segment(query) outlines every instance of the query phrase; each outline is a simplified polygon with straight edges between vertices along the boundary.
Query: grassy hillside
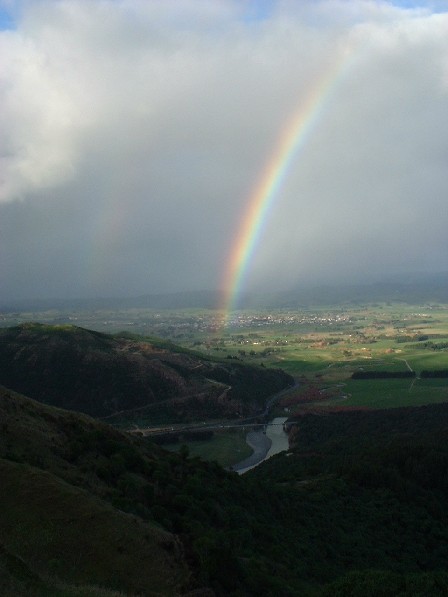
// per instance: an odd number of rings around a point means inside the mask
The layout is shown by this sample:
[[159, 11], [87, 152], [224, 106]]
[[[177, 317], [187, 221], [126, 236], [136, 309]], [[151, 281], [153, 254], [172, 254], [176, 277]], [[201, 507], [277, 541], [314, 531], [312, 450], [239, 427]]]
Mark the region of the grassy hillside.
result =
[[0, 330], [0, 384], [45, 403], [86, 413], [96, 417], [114, 416], [114, 422], [138, 417], [146, 422], [200, 420], [204, 418], [234, 416], [257, 412], [268, 397], [292, 383], [292, 379], [280, 370], [270, 370], [229, 361], [211, 360], [168, 343], [108, 335], [69, 325], [56, 326], [28, 323], [16, 327]]
[[[93, 460], [98, 465], [101, 455], [85, 446], [88, 455], [82, 464], [75, 462], [74, 449], [78, 442], [91, 436], [100, 438], [104, 445], [114, 442], [132, 451], [128, 440], [109, 427], [84, 416], [44, 406], [2, 388], [0, 392], [0, 473], [3, 489], [0, 493], [0, 565], [4, 567], [2, 595], [80, 595], [72, 588], [82, 585], [85, 596], [103, 594], [97, 587], [104, 587], [132, 594], [165, 595], [177, 594], [180, 586], [188, 580], [189, 575], [181, 544], [175, 536], [152, 523], [113, 507], [111, 488], [92, 473]], [[149, 450], [146, 458], [156, 458]]]
[[0, 471], [3, 487], [8, 489], [0, 494], [0, 508], [3, 514], [0, 520], [0, 533], [3, 551], [28, 564], [29, 571], [44, 578], [53, 577], [69, 585], [85, 584], [87, 580], [93, 586], [123, 589], [133, 594], [144, 593], [150, 595], [174, 595], [182, 582], [187, 579], [187, 569], [183, 564], [181, 547], [172, 535], [132, 516], [124, 513], [97, 499], [84, 490], [74, 487], [49, 473], [28, 465], [10, 462], [2, 459], [0, 463]]

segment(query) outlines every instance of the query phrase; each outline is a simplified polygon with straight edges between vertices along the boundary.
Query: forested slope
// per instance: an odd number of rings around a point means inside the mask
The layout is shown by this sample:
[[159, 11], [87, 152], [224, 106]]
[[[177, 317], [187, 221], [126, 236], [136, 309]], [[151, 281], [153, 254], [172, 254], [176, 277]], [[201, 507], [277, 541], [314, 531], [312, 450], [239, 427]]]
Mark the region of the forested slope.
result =
[[[167, 453], [143, 438], [129, 436], [91, 418], [40, 404], [4, 389], [0, 393], [0, 466], [5, 482], [0, 511], [0, 566], [8, 583], [4, 595], [94, 595], [98, 585], [130, 595], [174, 592], [181, 595], [197, 589], [204, 595], [446, 595], [448, 588], [446, 569], [448, 554], [447, 427], [448, 405], [439, 405], [421, 408], [303, 417], [299, 422], [291, 455], [280, 454], [241, 477], [216, 465], [189, 458], [185, 450], [181, 454]], [[82, 584], [87, 592], [72, 592]], [[19, 591], [29, 586], [36, 593]], [[144, 575], [134, 572], [145, 567]]]

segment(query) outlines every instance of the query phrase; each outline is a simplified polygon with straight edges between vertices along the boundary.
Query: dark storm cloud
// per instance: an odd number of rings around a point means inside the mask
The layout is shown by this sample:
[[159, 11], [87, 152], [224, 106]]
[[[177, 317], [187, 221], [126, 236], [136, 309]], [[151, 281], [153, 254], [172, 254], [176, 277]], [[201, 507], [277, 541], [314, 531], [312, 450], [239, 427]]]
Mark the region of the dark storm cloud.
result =
[[334, 57], [345, 52], [350, 57], [306, 143], [283, 184], [247, 274], [248, 284], [290, 286], [306, 281], [358, 277], [413, 270], [446, 268], [447, 182], [445, 169], [448, 141], [448, 15], [423, 6], [402, 7], [386, 2], [264, 2], [259, 10], [254, 2], [63, 1], [22, 2], [16, 29], [0, 32], [0, 247], [2, 297], [134, 294], [217, 287], [251, 192], [269, 160], [279, 134], [320, 76], [325, 74]]

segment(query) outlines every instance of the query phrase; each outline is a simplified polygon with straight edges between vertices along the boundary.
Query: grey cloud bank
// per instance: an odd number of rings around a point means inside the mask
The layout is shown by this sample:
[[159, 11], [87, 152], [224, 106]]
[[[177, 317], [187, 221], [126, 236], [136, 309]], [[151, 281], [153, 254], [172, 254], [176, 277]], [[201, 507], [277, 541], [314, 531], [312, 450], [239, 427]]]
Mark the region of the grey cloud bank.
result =
[[292, 165], [276, 199], [246, 275], [245, 289], [286, 288], [306, 283], [369, 278], [415, 270], [430, 271], [447, 270], [448, 40], [448, 12], [431, 13], [426, 7], [409, 9], [383, 2], [274, 2], [267, 13], [241, 2], [198, 2], [80, 1], [23, 2], [15, 29], [0, 31], [0, 298], [20, 298], [124, 295], [218, 288], [252, 190], [260, 179], [280, 134], [316, 83], [339, 55], [350, 55], [306, 143]]

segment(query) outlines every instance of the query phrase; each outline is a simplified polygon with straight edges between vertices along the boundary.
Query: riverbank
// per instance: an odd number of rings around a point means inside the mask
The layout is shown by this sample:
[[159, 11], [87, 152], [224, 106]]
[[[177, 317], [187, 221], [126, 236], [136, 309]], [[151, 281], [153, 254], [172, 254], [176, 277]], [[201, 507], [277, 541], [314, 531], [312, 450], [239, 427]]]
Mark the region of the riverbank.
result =
[[272, 441], [266, 434], [261, 431], [250, 431], [246, 437], [246, 443], [253, 449], [253, 453], [245, 459], [230, 467], [230, 469], [241, 474], [257, 465], [265, 459], [272, 445]]
[[246, 439], [247, 444], [254, 450], [252, 455], [232, 466], [230, 470], [238, 472], [238, 474], [242, 474], [253, 468], [265, 460], [278, 453], [288, 450], [289, 446], [288, 436], [282, 427], [287, 418], [285, 417], [277, 417], [267, 425], [265, 434], [263, 431], [252, 431], [247, 434]]

